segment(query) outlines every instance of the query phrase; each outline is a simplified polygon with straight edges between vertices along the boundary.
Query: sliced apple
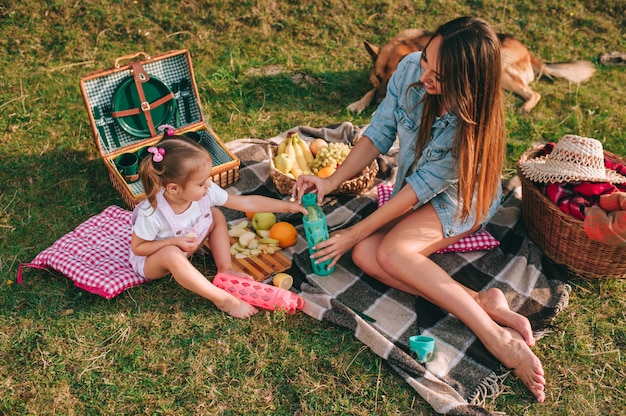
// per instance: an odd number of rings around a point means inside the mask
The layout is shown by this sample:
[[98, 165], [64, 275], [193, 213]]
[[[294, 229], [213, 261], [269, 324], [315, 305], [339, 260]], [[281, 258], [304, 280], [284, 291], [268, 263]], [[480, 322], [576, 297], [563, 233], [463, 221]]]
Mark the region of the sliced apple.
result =
[[228, 230], [228, 235], [231, 237], [239, 238], [240, 236], [249, 231], [247, 228], [240, 228], [236, 227]]
[[270, 230], [256, 230], [257, 235], [262, 238], [268, 238], [270, 235]]
[[279, 240], [268, 237], [264, 237], [259, 240], [260, 243], [267, 244], [271, 244], [278, 245], [280, 241]]
[[266, 249], [264, 251], [268, 254], [273, 254], [278, 251], [280, 250], [280, 248], [276, 246], [270, 245], [268, 245]]
[[240, 244], [244, 247], [248, 247], [248, 245], [252, 240], [256, 239], [256, 235], [255, 233], [250, 231], [245, 231], [239, 238], [239, 244]]
[[234, 244], [233, 245], [231, 248], [232, 248], [236, 251], [234, 252], [243, 252], [246, 250], [248, 250], [246, 246], [243, 246], [238, 242]]

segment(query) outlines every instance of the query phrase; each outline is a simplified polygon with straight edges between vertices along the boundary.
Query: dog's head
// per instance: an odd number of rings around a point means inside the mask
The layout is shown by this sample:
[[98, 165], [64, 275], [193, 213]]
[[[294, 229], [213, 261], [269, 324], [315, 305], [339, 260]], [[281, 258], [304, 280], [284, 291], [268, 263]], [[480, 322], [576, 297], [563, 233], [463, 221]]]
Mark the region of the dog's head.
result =
[[398, 64], [402, 58], [412, 52], [423, 50], [432, 36], [432, 33], [421, 29], [408, 29], [401, 32], [380, 49], [364, 40], [364, 45], [372, 60], [373, 65], [370, 75], [370, 79], [376, 91], [376, 95], [375, 99], [378, 104], [385, 97], [387, 88], [388, 81], [397, 68]]

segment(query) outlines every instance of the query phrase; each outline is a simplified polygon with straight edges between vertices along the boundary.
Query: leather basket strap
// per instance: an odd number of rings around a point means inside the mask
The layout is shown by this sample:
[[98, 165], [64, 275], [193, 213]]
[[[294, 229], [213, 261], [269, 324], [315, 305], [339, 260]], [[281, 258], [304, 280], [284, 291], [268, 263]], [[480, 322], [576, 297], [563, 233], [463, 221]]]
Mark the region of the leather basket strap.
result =
[[150, 132], [151, 136], [156, 136], [156, 131], [152, 117], [150, 109], [151, 107], [149, 102], [147, 101], [143, 87], [143, 83], [149, 81], [150, 77], [143, 67], [141, 63], [137, 61], [131, 63], [132, 74], [137, 90], [140, 101], [140, 108], [144, 115], [146, 119]]
[[[111, 112], [111, 117], [125, 117], [135, 115], [142, 113], [142, 108], [132, 108], [130, 109]], [[152, 102], [153, 103], [148, 103], [149, 109], [153, 109], [173, 99], [175, 94], [170, 93]]]

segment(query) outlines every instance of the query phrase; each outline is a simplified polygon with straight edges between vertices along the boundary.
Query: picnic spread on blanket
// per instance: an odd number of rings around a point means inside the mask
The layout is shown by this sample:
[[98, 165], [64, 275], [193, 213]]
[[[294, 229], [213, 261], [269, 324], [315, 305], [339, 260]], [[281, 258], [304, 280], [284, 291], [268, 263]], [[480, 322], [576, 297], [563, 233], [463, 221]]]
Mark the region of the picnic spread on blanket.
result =
[[[314, 232], [319, 233], [315, 242], [333, 232], [352, 226], [385, 204], [391, 197], [397, 173], [398, 141], [390, 150], [324, 197], [316, 217], [324, 222], [320, 230], [313, 231], [312, 219], [298, 214], [276, 213], [276, 219], [294, 229], [296, 243], [250, 256], [232, 252], [234, 267], [252, 276], [252, 280], [221, 273], [211, 277], [215, 285], [265, 310], [302, 311], [314, 319], [345, 328], [383, 360], [440, 414], [489, 414], [484, 403], [500, 394], [510, 372], [485, 347], [465, 324], [448, 312], [422, 298], [393, 289], [367, 275], [355, 265], [347, 252], [331, 270], [323, 271], [311, 259]], [[537, 340], [549, 333], [555, 317], [569, 304], [568, 277], [626, 277], [626, 163], [618, 156], [603, 150], [600, 141], [566, 134], [559, 142], [529, 148], [518, 160], [518, 176], [503, 182], [505, 190], [502, 206], [483, 228], [432, 254], [430, 258], [460, 284], [478, 292], [498, 287], [504, 294], [511, 309], [528, 318]], [[118, 58], [110, 68], [85, 75], [79, 83], [96, 145], [113, 186], [131, 210], [146, 197], [137, 169], [142, 159], [148, 156], [167, 131], [186, 136], [204, 147], [212, 156], [212, 181], [232, 194], [289, 199], [297, 174], [331, 174], [335, 166], [315, 165], [309, 173], [304, 163], [294, 163], [294, 159], [309, 158], [307, 145], [316, 140], [347, 153], [365, 130], [348, 122], [324, 127], [297, 126], [268, 139], [238, 139], [225, 144], [207, 122], [198, 93], [189, 51], [175, 50], [152, 56], [142, 52]], [[77, 287], [109, 300], [129, 289], [149, 281], [134, 272], [129, 261], [132, 222], [130, 210], [111, 205], [65, 234], [27, 263], [20, 264], [17, 281], [22, 284], [23, 267], [53, 269], [70, 278]], [[230, 225], [242, 222], [246, 214], [220, 207]], [[207, 250], [193, 255], [210, 255], [210, 246]], [[229, 234], [233, 247], [237, 238]], [[285, 284], [277, 284], [279, 275]]]
[[[392, 289], [366, 275], [352, 263], [349, 255], [344, 255], [329, 276], [319, 276], [313, 272], [301, 214], [277, 214], [278, 220], [292, 223], [298, 231], [297, 243], [280, 251], [293, 262], [287, 271], [294, 279], [291, 292], [305, 301], [296, 307], [313, 318], [345, 328], [380, 357], [440, 414], [488, 414], [482, 406], [487, 400], [500, 394], [509, 371], [491, 355], [469, 329], [455, 317], [421, 298]], [[526, 235], [521, 219], [521, 186], [511, 187], [501, 208], [478, 236], [472, 236], [464, 243], [433, 254], [431, 258], [456, 280], [476, 291], [497, 287], [503, 291], [511, 308], [529, 319], [537, 339], [549, 332], [551, 322], [568, 303], [570, 287], [562, 281], [566, 272], [552, 264]], [[86, 221], [38, 255], [28, 266], [54, 268], [74, 280], [76, 286], [109, 299], [129, 288], [146, 282], [123, 267], [130, 244], [130, 211], [113, 206]], [[393, 148], [389, 154], [378, 159], [379, 172], [372, 186], [357, 195], [336, 194], [325, 197], [322, 206], [330, 232], [350, 226], [373, 212], [388, 199], [395, 174], [395, 156]], [[238, 194], [259, 194], [277, 198], [288, 198], [278, 191], [271, 174], [269, 161], [274, 148], [285, 138], [285, 132], [270, 139], [241, 139], [226, 143], [228, 149], [240, 162], [237, 181], [227, 188], [228, 192]], [[330, 142], [353, 143], [363, 129], [348, 123], [320, 128], [302, 126], [293, 128], [306, 140], [319, 136]], [[414, 346], [417, 335], [433, 338], [434, 347], [427, 361], [417, 357]], [[245, 214], [223, 208], [228, 223], [241, 221]], [[111, 234], [113, 238], [104, 239], [102, 234]]]
[[[389, 288], [368, 276], [355, 266], [348, 255], [344, 255], [330, 275], [321, 277], [313, 272], [300, 218], [288, 215], [282, 219], [292, 222], [299, 230], [298, 243], [286, 250], [296, 263], [289, 272], [294, 276], [294, 288], [305, 300], [303, 312], [319, 320], [346, 328], [380, 357], [439, 413], [466, 414], [488, 414], [481, 404], [503, 391], [503, 382], [509, 372], [486, 349], [461, 321], [423, 299]], [[520, 187], [516, 186], [509, 194], [502, 207], [485, 228], [499, 242], [499, 246], [488, 250], [466, 252], [458, 251], [434, 254], [430, 257], [460, 282], [477, 291], [494, 287], [500, 288], [505, 294], [512, 309], [528, 317], [538, 338], [547, 332], [554, 317], [568, 305], [569, 286], [556, 278], [565, 278], [526, 236], [520, 217]], [[357, 196], [335, 195], [324, 198], [323, 207], [331, 233], [355, 223], [378, 208], [378, 190], [393, 184], [395, 177], [394, 150], [379, 160], [380, 172], [372, 188]], [[281, 196], [277, 191], [267, 168], [271, 145], [266, 140], [242, 139], [226, 144], [241, 160], [239, 181], [229, 188], [230, 192]], [[350, 144], [362, 130], [348, 122], [324, 128], [298, 127], [293, 129], [305, 138], [321, 137], [328, 141], [344, 141]], [[431, 360], [421, 365], [409, 347], [409, 338], [420, 334], [435, 338], [435, 348]], [[277, 146], [286, 136], [285, 132], [268, 140]], [[231, 211], [226, 217], [235, 221], [241, 214]], [[547, 275], [543, 265], [549, 265], [551, 274]]]

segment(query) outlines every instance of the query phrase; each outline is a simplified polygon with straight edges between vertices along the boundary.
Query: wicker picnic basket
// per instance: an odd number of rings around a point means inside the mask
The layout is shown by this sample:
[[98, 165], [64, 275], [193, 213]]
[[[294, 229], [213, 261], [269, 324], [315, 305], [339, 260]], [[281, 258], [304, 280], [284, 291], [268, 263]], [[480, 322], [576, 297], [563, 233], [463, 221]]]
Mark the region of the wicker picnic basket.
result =
[[146, 197], [140, 180], [130, 182], [125, 180], [115, 163], [116, 158], [124, 153], [138, 154], [142, 148], [153, 145], [163, 138], [163, 133], [157, 128], [162, 124], [174, 125], [176, 134], [186, 135], [195, 140], [209, 151], [213, 159], [212, 181], [225, 189], [238, 180], [240, 160], [229, 150], [208, 123], [200, 102], [190, 55], [187, 50], [175, 50], [152, 56], [142, 52], [117, 58], [113, 67], [91, 73], [81, 78], [80, 85], [84, 103], [86, 107], [96, 146], [107, 168], [109, 179], [126, 204], [132, 209]]
[[[356, 196], [366, 191], [372, 186], [379, 169], [377, 161], [375, 159], [371, 164], [362, 171], [360, 175], [352, 179], [345, 181], [338, 187], [329, 194], [336, 195], [340, 194]], [[275, 151], [274, 147], [270, 146], [269, 156], [270, 168], [270, 173], [273, 181], [278, 191], [282, 194], [286, 195], [291, 194], [295, 180], [286, 175], [275, 167], [273, 160]]]
[[[570, 273], [576, 277], [589, 278], [626, 278], [626, 247], [622, 246], [607, 245], [590, 239], [585, 232], [583, 222], [561, 211], [556, 204], [547, 197], [536, 184], [524, 176], [520, 168], [520, 164], [539, 155], [544, 145], [539, 145], [528, 150], [521, 155], [517, 164], [517, 171], [522, 183], [522, 217], [524, 225], [529, 236], [551, 261], [557, 264], [565, 265]], [[624, 164], [624, 159], [604, 150], [605, 158]]]

